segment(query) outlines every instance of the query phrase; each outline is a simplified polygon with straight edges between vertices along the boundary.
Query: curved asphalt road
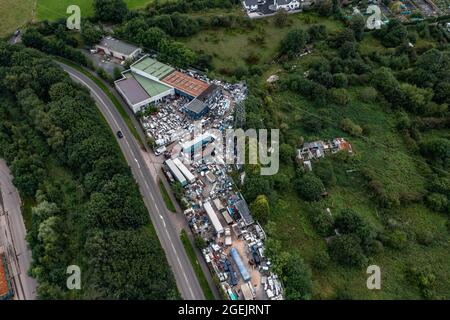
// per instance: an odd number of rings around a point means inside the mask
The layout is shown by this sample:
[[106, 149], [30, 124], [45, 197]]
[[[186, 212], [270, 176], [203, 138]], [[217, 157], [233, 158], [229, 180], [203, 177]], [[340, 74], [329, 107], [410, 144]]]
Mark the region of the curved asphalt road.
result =
[[159, 191], [159, 189], [151, 175], [142, 156], [141, 150], [126, 124], [117, 110], [113, 103], [103, 91], [91, 80], [86, 76], [78, 71], [62, 63], [57, 63], [69, 74], [71, 78], [89, 89], [99, 108], [109, 125], [114, 134], [120, 129], [125, 137], [117, 140], [127, 161], [140, 188], [141, 194], [149, 211], [152, 222], [173, 272], [180, 292], [183, 298], [187, 300], [204, 300], [205, 298], [191, 264], [175, 228], [168, 217], [169, 213]]

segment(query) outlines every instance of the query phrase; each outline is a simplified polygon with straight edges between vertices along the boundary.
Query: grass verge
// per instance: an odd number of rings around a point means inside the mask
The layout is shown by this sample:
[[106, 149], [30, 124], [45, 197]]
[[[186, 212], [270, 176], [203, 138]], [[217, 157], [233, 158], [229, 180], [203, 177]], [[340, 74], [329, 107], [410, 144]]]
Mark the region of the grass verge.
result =
[[202, 270], [199, 262], [196, 257], [195, 250], [188, 238], [187, 234], [183, 229], [180, 236], [180, 237], [186, 252], [190, 260], [199, 281], [200, 285], [207, 300], [215, 300], [214, 295]]
[[31, 229], [32, 223], [32, 207], [36, 205], [36, 204], [35, 200], [31, 197], [24, 197], [22, 201], [22, 214], [24, 221], [25, 226], [27, 231]]
[[109, 89], [102, 81], [89, 71], [77, 64], [69, 60], [59, 57], [54, 57], [59, 61], [72, 67], [85, 75], [91, 79], [95, 84], [99, 86], [113, 103], [117, 109], [127, 125], [133, 135], [140, 145], [141, 147], [145, 145], [144, 144], [135, 127], [131, 119], [122, 105]]
[[163, 197], [164, 201], [166, 205], [167, 209], [174, 213], [176, 213], [176, 209], [171, 199], [165, 186], [162, 181], [159, 181], [159, 187]]

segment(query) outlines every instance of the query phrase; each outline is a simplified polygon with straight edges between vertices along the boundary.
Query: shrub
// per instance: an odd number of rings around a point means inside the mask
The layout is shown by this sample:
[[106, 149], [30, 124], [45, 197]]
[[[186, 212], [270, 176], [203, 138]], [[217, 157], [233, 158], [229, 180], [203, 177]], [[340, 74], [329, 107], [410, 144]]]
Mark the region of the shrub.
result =
[[308, 201], [318, 201], [325, 189], [323, 184], [321, 180], [312, 173], [306, 173], [296, 181], [296, 187], [297, 191], [302, 198]]
[[363, 131], [361, 127], [348, 118], [344, 118], [341, 122], [341, 128], [344, 132], [348, 133], [353, 136], [361, 136]]

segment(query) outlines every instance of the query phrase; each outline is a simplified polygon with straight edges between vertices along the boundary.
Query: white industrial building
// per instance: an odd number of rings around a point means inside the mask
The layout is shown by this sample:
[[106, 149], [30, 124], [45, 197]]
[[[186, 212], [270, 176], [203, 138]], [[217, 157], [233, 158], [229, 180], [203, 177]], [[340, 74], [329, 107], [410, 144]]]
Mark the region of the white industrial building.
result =
[[171, 173], [179, 183], [181, 183], [182, 186], [184, 186], [187, 184], [187, 180], [175, 164], [173, 160], [169, 159], [165, 162]]
[[203, 206], [207, 214], [209, 219], [213, 226], [218, 236], [222, 234], [223, 234], [224, 230], [222, 225], [215, 211], [211, 205], [209, 201], [203, 204]]
[[181, 162], [179, 158], [177, 158], [173, 160], [173, 162], [185, 177], [189, 183], [191, 183], [195, 182], [196, 178], [195, 177], [187, 167]]
[[101, 51], [108, 55], [112, 56], [118, 59], [123, 60], [133, 59], [137, 58], [140, 53], [142, 53], [142, 49], [129, 43], [114, 38], [110, 36], [107, 36], [102, 39], [99, 44], [95, 46], [98, 51]]

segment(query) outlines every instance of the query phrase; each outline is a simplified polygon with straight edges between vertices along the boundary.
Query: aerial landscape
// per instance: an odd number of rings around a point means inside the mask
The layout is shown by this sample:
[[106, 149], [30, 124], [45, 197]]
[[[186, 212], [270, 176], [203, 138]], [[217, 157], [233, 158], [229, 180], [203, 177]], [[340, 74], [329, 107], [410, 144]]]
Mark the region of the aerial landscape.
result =
[[[0, 300], [175, 300], [242, 301], [278, 303], [283, 300], [450, 300], [450, 0], [21, 0], [0, 0]], [[262, 308], [245, 312], [265, 314]], [[178, 313], [189, 314], [188, 305]]]

